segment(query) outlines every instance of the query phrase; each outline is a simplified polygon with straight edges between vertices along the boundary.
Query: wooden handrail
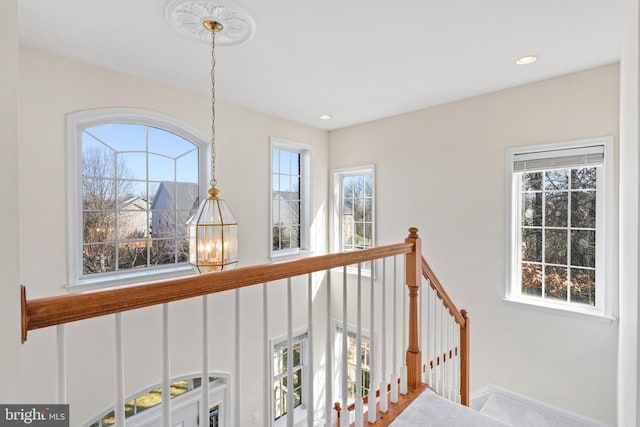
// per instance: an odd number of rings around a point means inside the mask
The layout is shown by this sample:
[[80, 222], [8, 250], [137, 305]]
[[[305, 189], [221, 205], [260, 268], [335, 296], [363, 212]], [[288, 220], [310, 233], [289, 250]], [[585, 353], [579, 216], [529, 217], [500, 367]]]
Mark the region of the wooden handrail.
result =
[[465, 328], [466, 319], [458, 309], [446, 292], [443, 286], [423, 256], [421, 263], [421, 267], [423, 276], [430, 281], [431, 288], [436, 291], [443, 304], [449, 311], [461, 328]]
[[22, 322], [22, 343], [26, 341], [28, 331], [90, 318], [132, 310], [249, 286], [334, 268], [382, 258], [414, 252], [414, 244], [406, 242], [357, 251], [326, 255], [276, 263], [252, 266], [176, 279], [122, 286], [44, 298], [28, 300], [24, 286], [21, 292]]

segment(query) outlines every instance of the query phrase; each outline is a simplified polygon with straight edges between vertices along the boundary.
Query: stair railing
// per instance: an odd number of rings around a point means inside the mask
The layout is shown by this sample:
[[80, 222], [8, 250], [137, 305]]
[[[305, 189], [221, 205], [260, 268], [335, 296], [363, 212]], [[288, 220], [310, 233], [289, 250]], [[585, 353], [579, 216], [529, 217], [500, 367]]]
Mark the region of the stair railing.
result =
[[[352, 252], [333, 254], [199, 275], [150, 283], [129, 285], [44, 298], [28, 299], [24, 286], [21, 291], [22, 325], [22, 342], [26, 341], [28, 331], [57, 325], [57, 403], [67, 403], [67, 373], [65, 335], [65, 324], [115, 313], [115, 353], [116, 359], [114, 413], [116, 425], [124, 425], [125, 415], [124, 409], [125, 391], [123, 328], [121, 314], [126, 311], [161, 305], [163, 313], [162, 390], [167, 393], [171, 376], [169, 359], [170, 337], [168, 333], [170, 321], [169, 303], [196, 297], [202, 297], [202, 364], [201, 417], [206, 420], [208, 405], [209, 348], [208, 315], [208, 295], [235, 290], [235, 333], [240, 335], [239, 302], [241, 288], [262, 284], [264, 315], [263, 336], [268, 344], [268, 327], [267, 286], [273, 282], [287, 279], [287, 352], [292, 355], [292, 301], [291, 296], [292, 278], [308, 276], [308, 326], [310, 346], [313, 342], [312, 289], [313, 273], [326, 272], [326, 367], [323, 423], [327, 426], [335, 425], [334, 399], [332, 363], [333, 353], [331, 290], [332, 269], [342, 267], [344, 296], [346, 292], [347, 266], [357, 265], [359, 273], [364, 263], [370, 263], [371, 391], [380, 380], [379, 407], [381, 412], [387, 412], [389, 402], [398, 403], [399, 393], [405, 394], [423, 388], [425, 361], [419, 342], [443, 335], [430, 335], [418, 325], [427, 318], [421, 312], [420, 288], [424, 286], [423, 275], [438, 299], [443, 302], [460, 328], [460, 364], [460, 392], [463, 404], [468, 404], [468, 320], [464, 311], [458, 312], [421, 254], [421, 241], [414, 227], [405, 242]], [[383, 320], [387, 319], [386, 310], [386, 297], [389, 293], [393, 294], [393, 340], [386, 342], [386, 322], [382, 320], [382, 346], [378, 341], [374, 328], [378, 306], [382, 304]], [[399, 255], [405, 255], [405, 275], [408, 292], [401, 293], [408, 303], [396, 303], [396, 281], [401, 275], [396, 270], [396, 261]], [[264, 381], [265, 408], [269, 408], [269, 397], [273, 390], [273, 382], [267, 370]], [[398, 336], [407, 337], [402, 346], [408, 349], [403, 365], [397, 361]], [[369, 423], [375, 423], [378, 412], [376, 398], [367, 402]], [[315, 401], [312, 394], [303, 397], [308, 402], [307, 417], [309, 425], [315, 425], [313, 405]], [[163, 425], [170, 425], [170, 399], [162, 399]], [[363, 276], [358, 273], [358, 343], [361, 338], [360, 294]], [[387, 264], [393, 259], [393, 272], [388, 275], [392, 278], [394, 289], [389, 292], [385, 286]], [[374, 285], [376, 259], [382, 267], [381, 290]], [[394, 323], [401, 313], [404, 333], [395, 333], [400, 329]], [[286, 392], [288, 401], [295, 401], [293, 387], [289, 386]], [[392, 363], [386, 361], [386, 346], [393, 348]], [[286, 414], [288, 426], [294, 426], [293, 410]], [[376, 372], [376, 357], [381, 357], [382, 372]], [[346, 302], [343, 302], [343, 325], [347, 325]], [[288, 369], [288, 384], [293, 384], [293, 373]], [[235, 397], [239, 397], [240, 385], [235, 386]], [[314, 374], [308, 381], [312, 393]], [[236, 344], [234, 356], [239, 357], [239, 350]], [[362, 396], [359, 396], [360, 408], [364, 405]], [[362, 378], [361, 365], [356, 376]], [[342, 413], [346, 415], [347, 405], [343, 405]], [[235, 419], [240, 417], [236, 404]], [[388, 364], [392, 366], [389, 382]], [[404, 313], [404, 307], [408, 307], [408, 316]], [[382, 291], [382, 298], [374, 296]], [[439, 347], [438, 355], [444, 351]]]
[[421, 272], [427, 289], [422, 293], [423, 299], [421, 317], [423, 325], [421, 337], [426, 346], [426, 356], [423, 361], [423, 380], [435, 391], [450, 400], [458, 402], [466, 406], [469, 406], [469, 381], [470, 321], [466, 310], [459, 310], [449, 296], [426, 260], [421, 258]]
[[[421, 254], [421, 242], [416, 229], [412, 228], [406, 242], [414, 245], [416, 250], [406, 255], [406, 282], [409, 297], [408, 342], [406, 358], [400, 383], [401, 394], [412, 397], [426, 385], [447, 399], [469, 406], [469, 319], [466, 311], [458, 309], [429, 265]], [[336, 426], [361, 425], [359, 411], [357, 402], [349, 404], [344, 400], [334, 404]], [[375, 393], [378, 399], [379, 411], [384, 414], [388, 407], [388, 393], [391, 393], [390, 402], [404, 406], [409, 405], [412, 399], [402, 400], [393, 391], [397, 385], [392, 377], [391, 383], [381, 382]], [[386, 425], [392, 420], [382, 415], [376, 425]], [[375, 423], [377, 412], [368, 415], [369, 423]], [[373, 406], [368, 405], [369, 411], [375, 411], [375, 401]], [[371, 402], [366, 395], [363, 400], [365, 404]], [[396, 408], [396, 414], [401, 411]], [[347, 423], [341, 422], [347, 418]]]

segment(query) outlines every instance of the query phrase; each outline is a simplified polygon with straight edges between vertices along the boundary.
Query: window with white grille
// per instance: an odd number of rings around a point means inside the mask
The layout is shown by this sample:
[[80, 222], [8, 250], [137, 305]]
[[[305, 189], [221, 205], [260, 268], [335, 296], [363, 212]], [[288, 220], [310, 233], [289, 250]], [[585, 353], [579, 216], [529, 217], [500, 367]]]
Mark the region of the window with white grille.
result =
[[186, 222], [198, 207], [199, 197], [206, 168], [201, 164], [207, 153], [207, 142], [169, 117], [156, 113], [133, 109], [102, 109], [70, 114], [68, 119], [69, 137], [69, 285], [83, 284], [124, 283], [140, 280], [141, 276], [189, 273]]
[[[280, 425], [286, 422], [287, 415], [289, 411], [294, 411], [294, 417], [298, 420], [306, 415], [306, 411], [303, 411], [306, 382], [305, 360], [306, 356], [307, 332], [294, 335], [292, 342], [292, 350], [290, 355], [286, 338], [275, 341], [272, 345], [273, 381], [272, 403], [273, 417], [273, 425]], [[293, 384], [293, 395], [290, 399], [288, 392], [289, 381], [291, 380]], [[288, 371], [289, 358], [292, 358], [292, 370], [290, 376]]]
[[334, 234], [334, 250], [339, 252], [370, 248], [375, 246], [375, 199], [374, 170], [373, 166], [343, 169], [333, 171], [334, 207], [334, 225], [336, 234]]
[[607, 207], [610, 194], [611, 139], [600, 139], [557, 145], [529, 147], [510, 150], [507, 154], [507, 163], [510, 173], [510, 270], [507, 299], [587, 313], [608, 314], [608, 269], [607, 234], [610, 220]]
[[301, 251], [310, 250], [309, 234], [310, 220], [310, 160], [311, 152], [310, 147], [304, 145], [278, 139], [272, 137], [271, 142], [271, 244], [270, 252], [272, 256], [295, 255]]

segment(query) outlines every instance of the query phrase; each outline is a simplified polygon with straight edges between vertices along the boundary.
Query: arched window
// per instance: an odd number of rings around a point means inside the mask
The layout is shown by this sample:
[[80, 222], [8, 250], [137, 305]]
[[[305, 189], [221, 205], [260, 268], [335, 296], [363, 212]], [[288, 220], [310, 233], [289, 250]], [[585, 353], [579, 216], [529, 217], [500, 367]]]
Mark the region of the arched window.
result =
[[140, 276], [176, 274], [188, 270], [188, 246], [185, 223], [198, 207], [205, 168], [201, 159], [207, 158], [207, 144], [204, 139], [174, 119], [160, 114], [138, 109], [100, 109], [68, 115], [69, 146], [69, 285], [139, 281]]
[[[198, 420], [201, 395], [201, 376], [192, 375], [175, 379], [170, 383], [170, 399], [178, 398], [180, 404], [172, 404], [172, 425], [191, 425], [191, 420]], [[128, 397], [125, 401], [125, 417], [127, 426], [159, 426], [163, 423], [161, 417], [162, 391], [161, 385], [157, 384]], [[212, 373], [209, 379], [209, 427], [222, 427], [230, 425], [229, 401], [228, 396], [228, 377], [224, 375], [216, 375]], [[115, 424], [115, 408], [110, 407], [88, 422], [84, 423], [84, 427], [107, 427]]]

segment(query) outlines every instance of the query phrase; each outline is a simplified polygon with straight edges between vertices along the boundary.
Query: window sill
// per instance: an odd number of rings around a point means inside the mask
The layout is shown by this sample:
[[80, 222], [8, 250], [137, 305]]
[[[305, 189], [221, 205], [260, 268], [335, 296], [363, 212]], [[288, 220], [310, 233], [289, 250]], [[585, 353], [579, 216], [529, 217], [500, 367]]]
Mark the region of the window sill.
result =
[[519, 308], [538, 312], [549, 313], [566, 317], [576, 318], [586, 320], [607, 324], [611, 324], [616, 319], [613, 317], [594, 310], [582, 309], [572, 306], [557, 304], [543, 303], [533, 299], [523, 298], [506, 297], [502, 299], [506, 305], [516, 308]]
[[70, 290], [84, 289], [95, 289], [136, 283], [140, 283], [186, 276], [196, 274], [193, 269], [188, 263], [184, 263], [170, 267], [148, 269], [143, 271], [126, 271], [110, 273], [102, 273], [100, 276], [80, 278], [75, 283], [71, 283], [66, 287]]
[[273, 262], [292, 260], [294, 259], [310, 257], [310, 256], [314, 255], [314, 251], [310, 250], [302, 249], [297, 250], [293, 250], [277, 252], [271, 254], [270, 259]]
[[[358, 277], [358, 271], [357, 267], [349, 266], [347, 266], [347, 275], [351, 277]], [[370, 269], [367, 269], [361, 268], [361, 277], [367, 278], [371, 278], [371, 273]], [[338, 273], [343, 274], [344, 270], [344, 267], [337, 267], [330, 270], [336, 273]], [[369, 265], [368, 262], [367, 265]]]

